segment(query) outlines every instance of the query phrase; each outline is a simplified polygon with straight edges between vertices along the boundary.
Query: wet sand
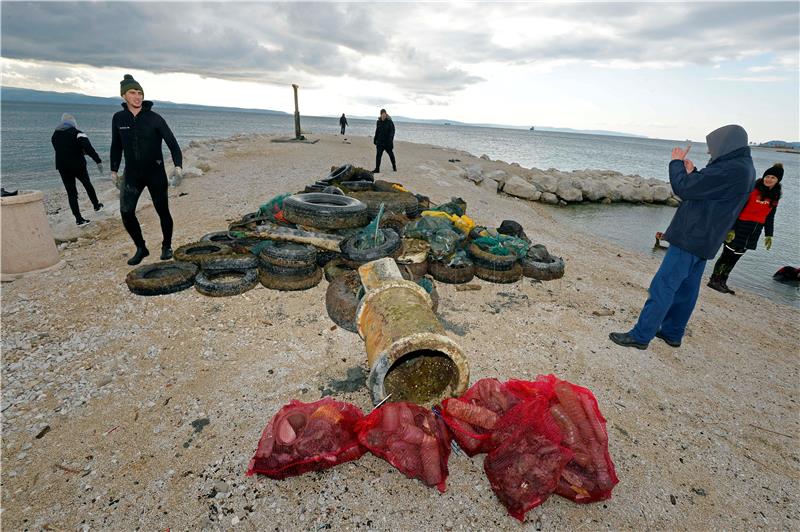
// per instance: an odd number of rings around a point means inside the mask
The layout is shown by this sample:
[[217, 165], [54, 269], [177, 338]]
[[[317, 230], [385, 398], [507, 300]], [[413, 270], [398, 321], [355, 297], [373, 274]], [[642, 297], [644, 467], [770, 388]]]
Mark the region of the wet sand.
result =
[[[554, 221], [552, 207], [498, 195], [488, 182], [478, 186], [458, 176], [470, 164], [517, 173], [525, 170], [453, 150], [400, 142], [396, 147], [399, 172], [381, 174], [441, 203], [456, 195], [466, 200], [471, 218], [495, 227], [504, 219], [519, 220], [530, 237], [567, 261], [565, 278], [545, 283], [482, 284], [482, 290], [462, 292], [438, 283], [441, 321], [469, 358], [473, 382], [483, 377], [530, 378], [550, 372], [593, 390], [608, 421], [609, 445], [621, 481], [609, 502], [580, 506], [555, 496], [529, 513], [524, 527], [504, 513], [482, 470], [483, 457], [451, 456], [447, 493], [442, 494], [404, 476], [371, 454], [337, 468], [281, 481], [243, 476], [264, 425], [278, 408], [292, 399], [314, 401], [326, 389], [368, 411], [371, 406], [366, 388], [341, 385], [367, 367], [360, 337], [333, 326], [324, 309], [325, 282], [309, 291], [287, 294], [260, 287], [233, 298], [207, 298], [192, 290], [150, 299], [131, 295], [124, 281], [133, 247], [119, 220], [115, 191], [106, 185], [100, 195], [107, 208], [90, 228], [76, 234], [66, 201], [52, 218], [66, 268], [2, 285], [2, 519], [6, 529], [167, 529], [227, 528], [292, 530], [575, 529], [617, 529], [798, 528], [800, 479], [798, 396], [799, 311], [743, 291], [732, 297], [703, 288], [683, 346], [676, 350], [655, 339], [647, 351], [621, 348], [607, 341], [608, 331], [628, 329], [635, 321], [660, 258], [624, 250]], [[169, 191], [177, 246], [215, 231], [279, 193], [296, 191], [342, 162], [372, 167], [374, 151], [369, 138], [322, 136], [317, 144], [279, 144], [259, 135], [201, 144], [186, 150], [187, 166], [202, 166], [209, 171]], [[138, 213], [152, 253], [158, 250], [161, 236], [155, 211], [146, 202]], [[603, 308], [614, 312], [609, 317], [592, 314]]]

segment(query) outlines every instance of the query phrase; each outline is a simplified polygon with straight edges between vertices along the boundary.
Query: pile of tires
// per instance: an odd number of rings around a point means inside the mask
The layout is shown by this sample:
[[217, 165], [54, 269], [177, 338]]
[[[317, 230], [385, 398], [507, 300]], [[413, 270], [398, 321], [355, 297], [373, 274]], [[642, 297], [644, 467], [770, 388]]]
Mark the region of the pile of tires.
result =
[[286, 242], [275, 242], [264, 247], [259, 254], [259, 280], [263, 286], [269, 289], [284, 291], [294, 291], [310, 289], [318, 285], [322, 279], [323, 271], [317, 264], [317, 250], [312, 246]]
[[565, 264], [563, 258], [553, 256], [549, 253], [544, 245], [535, 245], [530, 248], [527, 255], [520, 260], [524, 276], [535, 280], [546, 281], [558, 279], [564, 276], [565, 270]]
[[379, 240], [382, 242], [377, 246], [365, 248], [359, 244], [361, 236], [357, 234], [343, 240], [340, 246], [342, 259], [345, 265], [353, 269], [357, 268], [361, 265], [371, 261], [386, 257], [396, 258], [400, 254], [402, 246], [401, 240], [397, 233], [391, 229], [379, 229], [380, 233]]
[[467, 251], [469, 256], [473, 262], [475, 276], [488, 282], [505, 284], [519, 281], [523, 275], [522, 266], [519, 262], [516, 254], [512, 252], [507, 255], [502, 255], [494, 254], [481, 248], [473, 242], [468, 245]]
[[367, 205], [368, 218], [373, 219], [377, 214], [382, 203], [384, 206], [384, 211], [388, 213], [399, 213], [404, 214], [410, 218], [414, 218], [418, 217], [420, 212], [419, 201], [416, 196], [408, 192], [390, 191], [365, 191], [349, 192], [348, 196], [356, 199]]

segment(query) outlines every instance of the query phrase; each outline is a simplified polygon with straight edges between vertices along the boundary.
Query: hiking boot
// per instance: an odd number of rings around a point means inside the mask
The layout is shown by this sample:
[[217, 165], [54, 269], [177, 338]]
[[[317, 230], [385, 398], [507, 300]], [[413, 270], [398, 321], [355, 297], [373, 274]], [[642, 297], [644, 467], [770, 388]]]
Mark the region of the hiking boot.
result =
[[628, 347], [634, 347], [638, 349], [643, 350], [647, 349], [648, 345], [647, 343], [642, 343], [637, 341], [628, 333], [613, 332], [609, 334], [610, 340], [617, 344], [621, 346]]
[[712, 289], [721, 293], [728, 293], [728, 292], [723, 285], [719, 279], [713, 275], [707, 284], [708, 287]]
[[380, 173], [380, 170], [377, 168], [373, 170], [372, 173]]
[[76, 225], [79, 227], [84, 227], [90, 224], [90, 220], [86, 219], [83, 219], [76, 221]]
[[104, 205], [103, 203], [99, 203], [95, 206], [94, 207], [94, 211], [97, 212], [102, 211], [103, 207], [104, 209]]
[[719, 280], [719, 284], [725, 293], [732, 294], [730, 295], [735, 295], [735, 291], [731, 289], [727, 286], [727, 278], [723, 278]]
[[149, 252], [146, 247], [137, 247], [136, 253], [127, 262], [128, 265], [138, 265], [145, 257], [149, 256]]
[[162, 248], [162, 249], [160, 257], [161, 260], [169, 260], [173, 258], [173, 253], [171, 247], [167, 246], [163, 247]]
[[681, 343], [680, 341], [674, 341], [669, 339], [665, 337], [661, 331], [659, 330], [654, 336], [662, 340], [668, 345], [674, 348], [676, 348], [680, 347]]

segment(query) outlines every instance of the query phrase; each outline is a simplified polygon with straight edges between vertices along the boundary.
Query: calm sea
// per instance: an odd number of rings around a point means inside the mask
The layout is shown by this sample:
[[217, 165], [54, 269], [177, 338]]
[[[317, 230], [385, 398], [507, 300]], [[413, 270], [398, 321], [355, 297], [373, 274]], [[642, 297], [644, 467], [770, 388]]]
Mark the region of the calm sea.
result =
[[[606, 169], [665, 180], [671, 147], [686, 144], [680, 141], [478, 127], [396, 123], [398, 140], [445, 146], [520, 164], [525, 167], [552, 168], [568, 171], [578, 169]], [[45, 189], [62, 186], [54, 165], [50, 137], [63, 112], [69, 112], [77, 117], [79, 128], [87, 133], [108, 168], [111, 117], [120, 107], [113, 106], [42, 104], [3, 102], [0, 111], [0, 180], [6, 189], [27, 188]], [[782, 162], [786, 170], [783, 181], [784, 195], [777, 214], [773, 249], [748, 252], [731, 275], [728, 285], [748, 289], [766, 296], [774, 301], [800, 307], [800, 289], [772, 281], [771, 274], [783, 265], [800, 266], [800, 155], [753, 149], [753, 156], [758, 175], [775, 162]], [[675, 210], [667, 207], [622, 205], [580, 205], [558, 210], [557, 217], [567, 223], [631, 249], [650, 254], [655, 232], [666, 228]], [[231, 111], [206, 111], [179, 109], [157, 109], [168, 122], [182, 146], [194, 139], [219, 138], [241, 133], [293, 134], [292, 116], [277, 116]], [[312, 133], [338, 133], [338, 118], [302, 117], [302, 130]], [[374, 120], [349, 119], [348, 135], [373, 135]], [[703, 167], [706, 145], [696, 144], [692, 147], [693, 159], [698, 166]]]

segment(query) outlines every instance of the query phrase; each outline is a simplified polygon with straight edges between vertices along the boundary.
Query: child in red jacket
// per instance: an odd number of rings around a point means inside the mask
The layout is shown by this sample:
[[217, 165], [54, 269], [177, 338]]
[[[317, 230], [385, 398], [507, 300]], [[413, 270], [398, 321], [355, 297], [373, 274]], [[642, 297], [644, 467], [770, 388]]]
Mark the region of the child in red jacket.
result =
[[777, 163], [765, 171], [762, 178], [758, 180], [745, 205], [734, 225], [727, 235], [722, 254], [715, 264], [712, 276], [707, 286], [717, 291], [724, 293], [735, 294], [727, 285], [727, 279], [736, 263], [748, 249], [755, 250], [763, 227], [765, 236], [765, 247], [768, 251], [772, 245], [774, 218], [781, 194], [781, 187], [780, 182], [783, 178], [784, 170], [781, 163]]

